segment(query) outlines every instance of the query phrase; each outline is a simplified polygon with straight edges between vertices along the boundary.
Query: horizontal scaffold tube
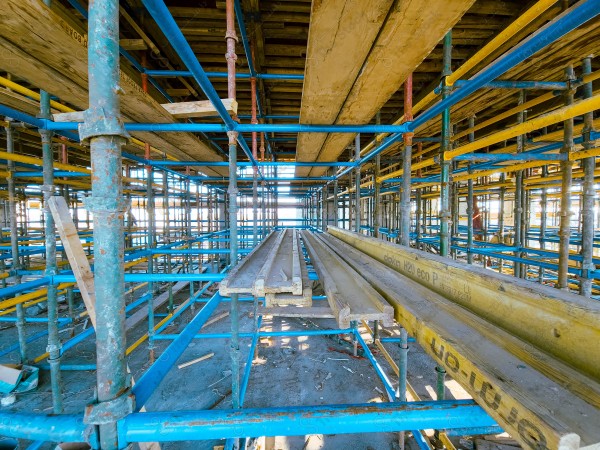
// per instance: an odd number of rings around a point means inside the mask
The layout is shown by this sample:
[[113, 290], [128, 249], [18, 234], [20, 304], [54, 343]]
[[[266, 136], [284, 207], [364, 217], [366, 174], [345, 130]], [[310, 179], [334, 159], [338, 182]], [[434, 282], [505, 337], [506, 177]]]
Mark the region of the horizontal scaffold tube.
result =
[[330, 226], [328, 231], [334, 236], [391, 268], [438, 293], [549, 354], [593, 378], [600, 379], [600, 352], [591, 348], [589, 343], [600, 342], [600, 304], [582, 297], [487, 270], [416, 250], [399, 246]]
[[[348, 125], [313, 124], [299, 124], [295, 123], [285, 124], [268, 124], [237, 124], [233, 126], [233, 130], [243, 133], [250, 132], [279, 133], [297, 133], [301, 132], [314, 133], [330, 132], [343, 133], [402, 133], [407, 131], [408, 124], [396, 125], [374, 125], [370, 124]], [[144, 131], [155, 132], [219, 132], [223, 133], [227, 132], [227, 125], [222, 124], [204, 123], [125, 123], [125, 130], [132, 132]], [[55, 122], [48, 120], [42, 120], [42, 128], [55, 131], [78, 130], [79, 122]]]
[[61, 442], [84, 442], [95, 443], [96, 439], [96, 435], [93, 427], [84, 424], [83, 419], [83, 414], [55, 415], [28, 414], [26, 413], [8, 413], [4, 412], [0, 414], [0, 436], [22, 439]]
[[523, 135], [532, 131], [560, 122], [600, 109], [600, 95], [559, 109], [543, 115], [510, 128], [497, 132], [450, 151], [444, 153], [444, 160], [450, 160], [454, 157], [468, 153], [506, 140], [518, 136]]
[[122, 420], [119, 425], [120, 443], [156, 441], [180, 441], [231, 438], [249, 436], [290, 436], [323, 433], [331, 434], [406, 431], [418, 428], [451, 428], [494, 425], [494, 421], [481, 408], [470, 401], [453, 400], [455, 401], [397, 403], [376, 403], [365, 405], [336, 405], [232, 410], [177, 411], [134, 413]]

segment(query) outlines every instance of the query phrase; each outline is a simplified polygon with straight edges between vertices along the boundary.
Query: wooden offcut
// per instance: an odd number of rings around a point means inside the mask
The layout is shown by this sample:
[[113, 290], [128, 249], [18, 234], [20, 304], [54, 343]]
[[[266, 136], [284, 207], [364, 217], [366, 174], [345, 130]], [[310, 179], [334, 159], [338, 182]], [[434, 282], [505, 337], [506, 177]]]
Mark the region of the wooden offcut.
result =
[[[215, 107], [209, 99], [204, 101], [197, 101], [161, 104], [161, 106], [175, 118], [190, 118], [211, 117], [218, 116], [218, 113]], [[221, 99], [222, 104], [230, 115], [236, 115], [238, 104], [234, 98]]]
[[[96, 328], [95, 292], [94, 279], [89, 262], [86, 256], [74, 223], [70, 215], [66, 201], [62, 196], [53, 196], [48, 199], [48, 205], [55, 222], [56, 228], [58, 232], [70, 265], [74, 273], [76, 281], [83, 299], [90, 320], [94, 328]], [[161, 450], [160, 444], [156, 442], [139, 442], [138, 444], [141, 450]], [[146, 412], [145, 407], [141, 407], [140, 412]], [[131, 377], [132, 386], [135, 384], [133, 377]], [[129, 365], [126, 372], [130, 373]]]
[[181, 369], [192, 365], [205, 360], [212, 358], [215, 354], [216, 353], [212, 352], [195, 359], [194, 359], [178, 365], [178, 369]]
[[269, 315], [275, 317], [287, 317], [310, 318], [334, 318], [336, 317], [330, 307], [309, 307], [287, 306], [280, 306], [276, 307], [262, 307], [258, 308], [257, 313], [260, 315]]
[[62, 244], [76, 279], [79, 289], [90, 319], [94, 328], [96, 327], [95, 298], [94, 280], [90, 265], [82, 245], [76, 228], [74, 224], [64, 197], [58, 196], [51, 196], [47, 201], [48, 206], [55, 221], [57, 230], [61, 239]]

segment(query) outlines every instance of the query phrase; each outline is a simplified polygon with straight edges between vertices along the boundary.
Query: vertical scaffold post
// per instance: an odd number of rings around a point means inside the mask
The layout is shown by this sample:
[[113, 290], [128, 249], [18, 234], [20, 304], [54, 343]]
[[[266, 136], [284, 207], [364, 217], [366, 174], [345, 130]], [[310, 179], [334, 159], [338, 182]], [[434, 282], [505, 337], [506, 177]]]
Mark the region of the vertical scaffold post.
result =
[[[567, 159], [561, 161], [561, 172], [562, 178], [560, 211], [559, 238], [558, 289], [568, 290], [568, 279], [569, 255], [571, 231], [570, 227], [571, 213], [572, 172], [573, 162]], [[571, 118], [564, 121], [564, 141], [560, 153], [567, 156], [574, 150], [573, 134], [574, 120]], [[565, 102], [567, 106], [573, 104], [575, 89], [569, 88], [565, 93]], [[565, 71], [567, 83], [571, 84], [575, 79], [572, 64]]]
[[[405, 246], [410, 246], [410, 213], [411, 209], [410, 205], [411, 189], [411, 173], [412, 157], [413, 133], [407, 133], [403, 134], [404, 140], [403, 165], [402, 178], [401, 209], [401, 224], [400, 228], [401, 240], [401, 244]], [[413, 120], [412, 105], [413, 83], [412, 72], [408, 77], [404, 84], [404, 121], [408, 122]]]
[[[253, 246], [258, 245], [258, 172], [256, 164], [253, 168], [252, 202], [253, 220], [253, 224], [252, 228], [253, 232]], [[252, 76], [250, 80], [251, 84], [251, 124], [258, 124], [257, 115], [257, 105], [256, 78]], [[252, 154], [254, 159], [256, 160], [258, 156], [258, 147], [257, 132], [253, 131], [252, 134]], [[254, 60], [254, 47], [252, 44], [251, 51], [251, 56]]]
[[[146, 166], [147, 178], [147, 195], [148, 243], [147, 247], [150, 251], [155, 248], [155, 204], [153, 184], [154, 184], [154, 171], [153, 166]], [[148, 340], [149, 360], [152, 364], [155, 358], [154, 349], [155, 349], [154, 338], [154, 311], [153, 307], [154, 283], [150, 280], [148, 283], [148, 290], [149, 298], [147, 307], [148, 309]], [[148, 255], [148, 274], [154, 273], [154, 254]], [[147, 144], [147, 158], [149, 158], [149, 147]]]
[[[171, 220], [170, 213], [170, 207], [168, 173], [163, 170], [163, 215], [164, 219], [163, 226], [163, 231], [165, 242], [165, 244], [168, 244], [171, 232], [170, 225]], [[172, 260], [171, 255], [165, 255], [165, 269], [166, 273], [172, 273]], [[173, 308], [173, 292], [171, 283], [169, 283], [168, 291], [169, 295], [169, 303], [168, 312], [172, 314]]]
[[[43, 162], [43, 185], [42, 189], [44, 201], [44, 226], [46, 253], [46, 263], [45, 276], [53, 276], [57, 274], [55, 223], [47, 202], [54, 193], [54, 176], [52, 140], [52, 132], [41, 128], [40, 132], [42, 144]], [[62, 397], [62, 386], [60, 368], [60, 354], [61, 346], [58, 325], [58, 315], [57, 286], [50, 282], [47, 293], [48, 323], [48, 343], [47, 347], [48, 361], [50, 366], [53, 408], [54, 414], [63, 412]], [[45, 91], [40, 91], [40, 118], [51, 119], [50, 100], [50, 94]]]
[[[467, 260], [468, 264], [473, 264], [473, 254], [474, 222], [473, 218], [474, 210], [474, 197], [473, 178], [469, 176], [468, 182], [467, 205]], [[468, 127], [472, 130], [475, 125], [475, 119], [472, 115], [469, 119]], [[474, 132], [470, 132], [468, 136], [469, 142], [474, 142]], [[468, 168], [469, 175], [473, 173], [471, 165], [469, 163]]]
[[358, 164], [360, 157], [360, 133], [355, 136], [355, 158], [354, 158], [357, 163], [355, 171], [355, 201], [354, 206], [355, 210], [354, 213], [355, 227], [354, 231], [358, 233], [360, 232], [361, 220], [361, 211], [360, 192], [361, 188], [360, 186], [361, 174], [360, 176], [361, 171], [360, 164]]
[[[154, 181], [154, 168], [150, 165], [145, 165], [146, 175], [147, 213], [147, 230], [148, 234], [147, 239], [147, 248], [150, 252], [148, 259], [147, 268], [149, 274], [154, 274], [154, 256], [151, 252], [156, 246], [156, 229], [155, 212]], [[148, 281], [148, 295], [149, 297], [147, 306], [148, 312], [148, 340], [149, 362], [153, 363], [155, 359], [155, 345], [154, 340], [155, 330], [154, 303], [153, 299], [155, 287], [153, 281]], [[148, 94], [148, 77], [146, 73], [141, 73], [142, 90]], [[151, 160], [151, 146], [147, 141], [145, 144], [145, 160]], [[142, 65], [146, 66], [146, 57], [144, 53], [142, 56]]]
[[[450, 212], [449, 208], [450, 166], [450, 162], [444, 159], [446, 151], [450, 150], [451, 143], [450, 140], [451, 127], [450, 122], [450, 108], [445, 108], [442, 113], [442, 124], [440, 154], [441, 176], [440, 199], [439, 212], [440, 210], [440, 230], [439, 234], [440, 240], [440, 256], [448, 256], [450, 245], [449, 230]], [[444, 36], [443, 47], [442, 95], [442, 98], [446, 98], [451, 88], [446, 84], [446, 79], [451, 73], [452, 30], [450, 31]]]
[[[406, 329], [402, 327], [401, 330], [399, 347], [400, 355], [398, 367], [399, 371], [399, 376], [397, 397], [396, 401], [403, 402], [407, 400], [406, 396], [407, 388], [407, 377], [408, 355], [409, 348], [408, 345], [408, 335]], [[399, 445], [401, 450], [405, 449], [405, 433], [401, 432], [399, 436]]]
[[[541, 210], [540, 217], [540, 226], [539, 241], [540, 249], [544, 251], [546, 244], [547, 216], [548, 196], [547, 188], [543, 186], [541, 194], [540, 206]], [[544, 268], [540, 266], [538, 272], [538, 282], [543, 285], [544, 282]], [[544, 166], [542, 169], [542, 178], [546, 178], [548, 175], [548, 167]]]
[[334, 180], [333, 191], [333, 223], [335, 227], [339, 226], [338, 210], [339, 206], [338, 199], [339, 191], [338, 180], [336, 179]]
[[[524, 188], [523, 183], [523, 170], [516, 170], [515, 175], [514, 214], [514, 236], [515, 258], [522, 258], [522, 253], [521, 248], [523, 244], [521, 239], [522, 235], [522, 217], [524, 209], [523, 204], [523, 192]], [[521, 154], [524, 150], [524, 135], [519, 135], [517, 138], [517, 143], [516, 152]], [[517, 260], [514, 264], [514, 277], [521, 277], [523, 268], [521, 263]], [[525, 111], [520, 111], [517, 115], [517, 122], [520, 124], [525, 121]], [[518, 101], [518, 105], [522, 105], [525, 101], [525, 93], [522, 89], [519, 93]]]
[[100, 447], [104, 450], [116, 450], [119, 446], [116, 422], [133, 410], [133, 405], [125, 362], [125, 341], [124, 253], [123, 220], [126, 207], [122, 190], [122, 160], [121, 147], [125, 143], [126, 134], [120, 115], [119, 91], [119, 0], [96, 0], [90, 2], [88, 23], [89, 29], [88, 65], [89, 87], [89, 109], [84, 112], [84, 123], [78, 128], [81, 141], [90, 143], [92, 170], [92, 195], [85, 204], [93, 214], [94, 270], [96, 309], [97, 395], [98, 404], [87, 407], [85, 422], [99, 425]]
[[[229, 199], [229, 215], [230, 261], [231, 267], [237, 266], [238, 250], [237, 197], [238, 193], [237, 180], [237, 143], [238, 133], [232, 130], [227, 132], [229, 140], [229, 185], [228, 189]], [[239, 361], [240, 357], [239, 340], [239, 311], [238, 294], [232, 294], [230, 303], [231, 331], [230, 352], [232, 367], [232, 406], [234, 410], [240, 408], [240, 366]], [[227, 51], [226, 56], [228, 72], [228, 98], [236, 99], [236, 71], [235, 66], [237, 58], [235, 47], [238, 40], [235, 29], [235, 23], [234, 0], [226, 0], [226, 41]]]
[[[437, 401], [445, 400], [445, 390], [446, 370], [440, 366], [436, 366], [435, 371], [436, 369], [437, 380], [436, 387]], [[440, 431], [436, 430], [434, 435], [435, 439], [436, 448], [443, 448], [440, 439]]]
[[[7, 164], [9, 175], [7, 178], [8, 188], [8, 200], [9, 212], [10, 234], [12, 263], [11, 270], [15, 272], [15, 277], [14, 281], [16, 285], [20, 284], [21, 277], [16, 272], [22, 268], [19, 252], [18, 239], [17, 208], [17, 200], [14, 177], [15, 169], [15, 162], [8, 159]], [[19, 344], [20, 356], [20, 362], [26, 365], [28, 361], [27, 354], [27, 346], [25, 330], [26, 325], [24, 308], [22, 303], [17, 303], [16, 308], [17, 321], [16, 324]], [[6, 118], [7, 124], [5, 127], [7, 153], [14, 153], [14, 139], [12, 125], [11, 123], [12, 119]]]
[[[596, 164], [594, 157], [583, 158], [582, 165], [583, 165], [584, 177], [582, 189], [583, 196], [582, 207], [582, 261], [581, 266], [582, 274], [580, 282], [580, 294], [586, 297], [590, 297], [592, 293], [592, 278], [589, 273], [595, 270], [595, 266], [593, 262], [594, 226], [594, 208], [595, 204], [594, 173]], [[584, 114], [583, 142], [583, 146], [586, 151], [594, 147], [591, 139], [591, 133], [593, 130], [593, 112]], [[592, 57], [588, 56], [582, 61], [583, 76], [590, 74], [592, 71], [592, 67], [591, 63]], [[591, 98], [593, 95], [592, 83], [590, 82], [583, 85], [583, 98]]]
[[372, 217], [373, 225], [373, 236], [379, 239], [380, 235], [380, 227], [382, 226], [382, 222], [381, 217], [382, 217], [381, 204], [381, 184], [378, 180], [380, 175], [381, 159], [380, 154], [378, 154], [375, 159], [375, 164], [373, 174], [373, 182], [374, 186], [373, 197], [373, 213]]

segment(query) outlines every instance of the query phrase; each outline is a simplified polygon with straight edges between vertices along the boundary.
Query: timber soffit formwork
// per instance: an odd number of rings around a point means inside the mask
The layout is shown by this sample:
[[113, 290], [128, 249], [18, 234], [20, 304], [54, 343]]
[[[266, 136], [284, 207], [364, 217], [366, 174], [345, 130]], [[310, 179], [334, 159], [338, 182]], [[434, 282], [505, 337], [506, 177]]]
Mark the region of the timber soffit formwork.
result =
[[[4, 2], [0, 17], [0, 46], [3, 56], [0, 60], [0, 69], [26, 80], [33, 85], [46, 90], [82, 111], [88, 108], [88, 98], [87, 37], [78, 33], [70, 24], [41, 2], [33, 0], [19, 1], [8, 0]], [[122, 70], [120, 74], [121, 104], [124, 121], [163, 123], [174, 123], [175, 119], [150, 95], [144, 91], [137, 82]], [[162, 133], [138, 132], [133, 135], [178, 158], [185, 160], [222, 161], [221, 157], [205, 143], [191, 133]], [[226, 171], [206, 168], [207, 173], [223, 175]]]
[[[307, 59], [300, 117], [301, 123], [328, 123], [345, 124], [369, 122], [399, 88], [409, 75], [418, 67], [444, 36], [458, 21], [475, 0], [428, 2], [426, 6], [420, 1], [396, 2], [388, 1], [356, 2], [338, 0], [330, 2], [313, 2], [308, 41]], [[328, 161], [336, 159], [353, 139], [352, 134], [301, 134], [298, 139], [297, 161]], [[297, 168], [297, 175], [321, 175], [325, 168]], [[336, 29], [332, 30], [331, 23], [337, 23]]]

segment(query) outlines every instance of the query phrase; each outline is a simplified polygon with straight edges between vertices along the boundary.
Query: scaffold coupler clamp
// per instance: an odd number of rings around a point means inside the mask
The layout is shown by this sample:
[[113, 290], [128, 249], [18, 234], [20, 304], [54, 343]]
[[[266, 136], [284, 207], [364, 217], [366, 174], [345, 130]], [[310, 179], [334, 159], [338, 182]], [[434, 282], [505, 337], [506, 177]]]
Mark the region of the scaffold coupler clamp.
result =
[[88, 145], [91, 138], [102, 136], [111, 136], [120, 137], [126, 140], [130, 137], [124, 126], [120, 116], [114, 115], [107, 115], [103, 107], [93, 107], [83, 111], [84, 122], [78, 125], [78, 130], [81, 142]]

